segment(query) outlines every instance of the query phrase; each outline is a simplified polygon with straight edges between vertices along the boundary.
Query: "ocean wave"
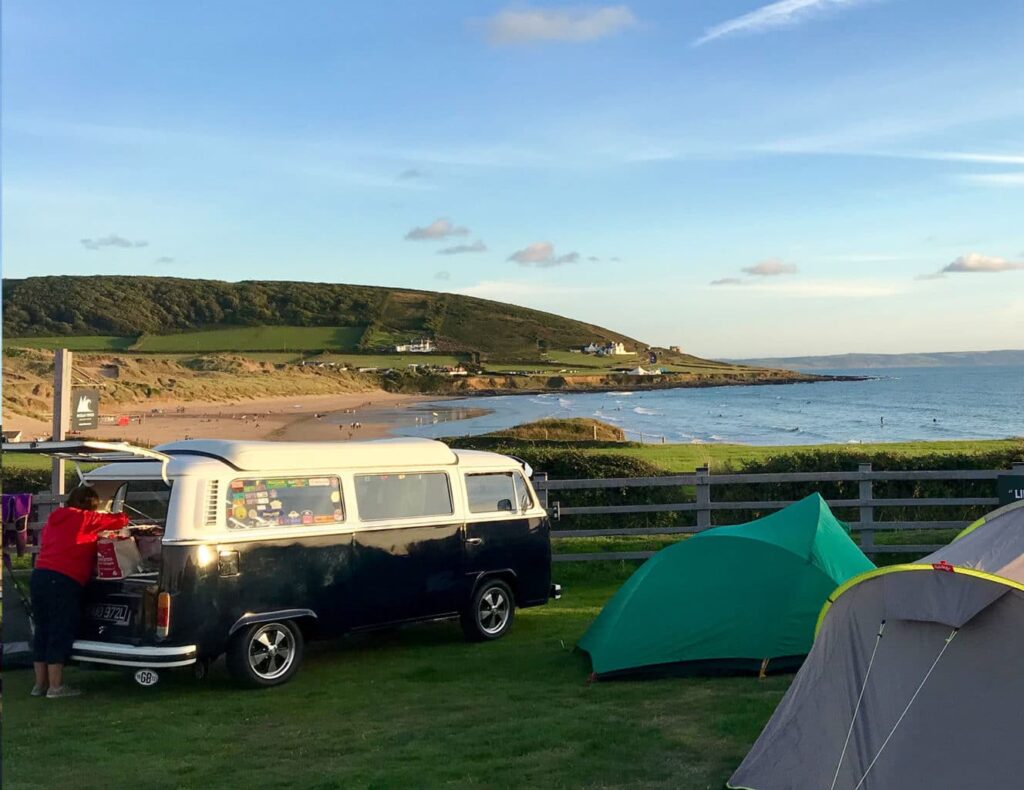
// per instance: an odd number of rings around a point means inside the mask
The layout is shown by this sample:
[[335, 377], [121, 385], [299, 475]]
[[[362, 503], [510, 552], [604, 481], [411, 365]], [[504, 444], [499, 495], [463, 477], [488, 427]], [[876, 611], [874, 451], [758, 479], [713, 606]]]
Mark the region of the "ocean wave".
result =
[[558, 398], [558, 404], [563, 408], [569, 408], [572, 404], [572, 400], [565, 398]]
[[644, 407], [637, 406], [633, 410], [633, 412], [640, 415], [656, 416], [660, 414], [658, 411]]
[[635, 394], [631, 391], [614, 391], [605, 393], [608, 396], [627, 396]]

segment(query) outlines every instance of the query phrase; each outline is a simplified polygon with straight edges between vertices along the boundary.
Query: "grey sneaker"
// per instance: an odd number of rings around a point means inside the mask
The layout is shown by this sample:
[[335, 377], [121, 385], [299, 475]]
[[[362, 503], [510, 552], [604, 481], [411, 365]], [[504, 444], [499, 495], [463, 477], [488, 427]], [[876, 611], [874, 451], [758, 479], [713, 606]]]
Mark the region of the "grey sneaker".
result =
[[78, 689], [69, 686], [65, 684], [59, 687], [51, 687], [46, 693], [47, 699], [63, 698], [68, 697], [75, 697], [80, 696], [82, 692]]
[[46, 695], [47, 691], [47, 687], [36, 684], [31, 688], [30, 696], [35, 697], [41, 697]]

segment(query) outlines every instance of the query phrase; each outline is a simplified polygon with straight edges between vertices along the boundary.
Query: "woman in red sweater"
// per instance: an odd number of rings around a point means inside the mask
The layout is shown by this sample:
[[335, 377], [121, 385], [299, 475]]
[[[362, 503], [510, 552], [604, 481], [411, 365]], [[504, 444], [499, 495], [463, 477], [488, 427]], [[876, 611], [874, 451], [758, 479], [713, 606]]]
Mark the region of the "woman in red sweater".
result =
[[30, 583], [35, 630], [33, 643], [35, 680], [31, 695], [52, 698], [78, 696], [81, 692], [65, 685], [63, 681], [64, 664], [70, 654], [81, 611], [83, 589], [92, 574], [96, 555], [96, 542], [100, 532], [121, 529], [128, 524], [127, 514], [98, 513], [99, 497], [94, 488], [80, 485], [70, 493], [65, 506], [53, 511], [42, 531], [40, 549]]

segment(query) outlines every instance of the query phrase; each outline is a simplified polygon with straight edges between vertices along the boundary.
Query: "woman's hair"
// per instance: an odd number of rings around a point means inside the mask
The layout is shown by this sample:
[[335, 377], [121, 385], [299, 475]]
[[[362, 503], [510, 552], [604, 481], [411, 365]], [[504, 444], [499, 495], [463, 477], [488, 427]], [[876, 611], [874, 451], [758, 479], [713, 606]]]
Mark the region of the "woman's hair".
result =
[[79, 485], [70, 492], [67, 498], [65, 505], [68, 507], [92, 511], [98, 510], [100, 502], [99, 496], [96, 490], [89, 486], [83, 485]]

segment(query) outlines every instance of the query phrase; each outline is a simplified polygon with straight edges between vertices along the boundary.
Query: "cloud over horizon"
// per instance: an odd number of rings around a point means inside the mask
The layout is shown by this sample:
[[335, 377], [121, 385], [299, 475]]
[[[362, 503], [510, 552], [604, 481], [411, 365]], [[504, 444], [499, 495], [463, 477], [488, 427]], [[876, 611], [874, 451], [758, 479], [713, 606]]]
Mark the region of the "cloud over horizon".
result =
[[734, 285], [739, 285], [743, 283], [743, 279], [732, 277], [727, 277], [714, 280], [709, 283], [713, 286]]
[[620, 32], [635, 25], [637, 21], [629, 7], [624, 5], [593, 7], [534, 8], [526, 7], [502, 10], [485, 22], [487, 37], [492, 44], [501, 45], [525, 44], [540, 41], [586, 42], [602, 39]]
[[743, 273], [753, 276], [762, 276], [771, 277], [789, 274], [795, 274], [798, 270], [797, 266], [793, 264], [788, 264], [777, 258], [770, 258], [762, 261], [752, 266], [742, 268]]
[[79, 240], [82, 246], [89, 250], [97, 251], [106, 248], [143, 248], [148, 246], [148, 241], [144, 240], [130, 240], [116, 234], [110, 234], [106, 236], [95, 238], [84, 238]]
[[549, 268], [578, 262], [581, 257], [579, 253], [574, 251], [560, 255], [555, 254], [554, 245], [546, 240], [533, 243], [509, 256], [508, 260], [515, 262], [523, 266], [533, 266], [541, 268]]
[[399, 173], [397, 177], [398, 180], [412, 180], [426, 177], [427, 174], [423, 171], [416, 168], [409, 168]]
[[692, 46], [699, 46], [714, 40], [739, 33], [754, 34], [777, 28], [792, 26], [832, 8], [854, 7], [879, 0], [779, 0], [707, 28], [701, 36], [692, 42]]
[[915, 279], [921, 281], [937, 280], [945, 278], [948, 273], [997, 273], [1024, 270], [1024, 261], [1018, 262], [1011, 261], [1001, 257], [972, 252], [958, 257], [936, 272], [918, 275]]
[[404, 239], [409, 240], [434, 240], [452, 237], [469, 235], [470, 229], [466, 227], [455, 226], [449, 219], [440, 218], [426, 226], [415, 227], [406, 233]]
[[435, 280], [443, 281], [447, 281], [451, 279], [450, 271], [442, 270], [436, 272], [434, 276]]
[[485, 243], [481, 240], [477, 240], [470, 244], [462, 244], [444, 248], [437, 251], [438, 255], [454, 255], [470, 253], [483, 252], [488, 251]]

